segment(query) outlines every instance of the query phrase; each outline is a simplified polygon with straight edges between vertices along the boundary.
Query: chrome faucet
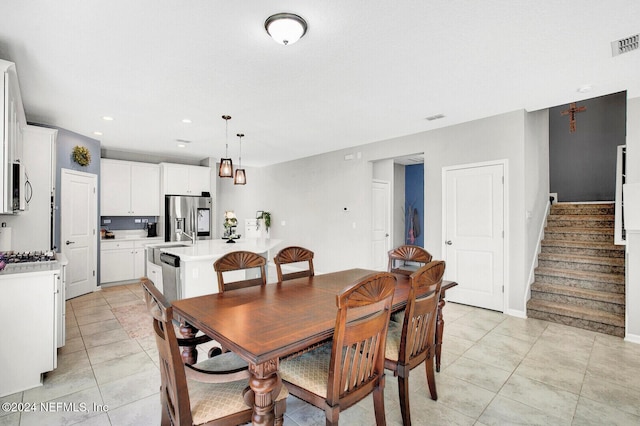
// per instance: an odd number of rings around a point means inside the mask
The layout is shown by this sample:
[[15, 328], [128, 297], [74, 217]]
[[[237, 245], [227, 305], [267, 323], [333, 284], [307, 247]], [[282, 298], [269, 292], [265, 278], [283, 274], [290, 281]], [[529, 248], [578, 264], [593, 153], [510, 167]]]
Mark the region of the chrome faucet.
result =
[[178, 231], [178, 235], [184, 235], [191, 240], [191, 243], [194, 244], [196, 243], [196, 234], [197, 233], [193, 232], [190, 234], [185, 233], [182, 229], [179, 229]]

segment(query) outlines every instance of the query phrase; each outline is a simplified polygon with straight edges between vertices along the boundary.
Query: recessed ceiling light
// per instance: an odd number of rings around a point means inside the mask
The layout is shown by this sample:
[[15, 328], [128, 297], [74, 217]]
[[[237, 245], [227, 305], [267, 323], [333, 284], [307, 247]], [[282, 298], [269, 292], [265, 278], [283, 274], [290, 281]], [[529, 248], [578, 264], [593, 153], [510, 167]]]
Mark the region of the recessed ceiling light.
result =
[[576, 90], [580, 93], [586, 93], [591, 91], [592, 90], [592, 86], [590, 85], [584, 85], [580, 87]]
[[103, 116], [102, 119], [106, 121], [113, 121], [113, 117], [107, 116]]
[[93, 134], [98, 136], [102, 136], [103, 134], [103, 133], [98, 131], [94, 131]]
[[444, 118], [445, 116], [446, 115], [439, 113], [441, 114], [436, 114], [425, 118], [426, 120], [431, 121], [432, 121]]
[[180, 142], [177, 146], [180, 148], [185, 148], [186, 146], [185, 144], [181, 143]]
[[191, 120], [187, 118], [186, 118], [181, 121], [184, 123], [192, 123], [192, 120]]

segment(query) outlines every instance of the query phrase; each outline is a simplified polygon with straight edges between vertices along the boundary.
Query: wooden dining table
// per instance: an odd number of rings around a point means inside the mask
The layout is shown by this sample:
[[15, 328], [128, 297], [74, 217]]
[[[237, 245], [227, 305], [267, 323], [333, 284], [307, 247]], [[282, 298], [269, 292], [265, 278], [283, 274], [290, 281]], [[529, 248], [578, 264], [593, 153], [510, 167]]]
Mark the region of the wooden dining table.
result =
[[[380, 272], [366, 269], [350, 269], [342, 271], [290, 280], [278, 283], [172, 301], [174, 314], [181, 323], [181, 333], [187, 337], [193, 337], [198, 330], [217, 341], [226, 349], [233, 351], [248, 362], [250, 373], [249, 385], [253, 393], [254, 411], [252, 420], [254, 425], [272, 425], [274, 420], [272, 391], [280, 386], [281, 382], [278, 372], [279, 359], [329, 340], [333, 335], [337, 314], [336, 296], [344, 288], [370, 274]], [[410, 286], [408, 275], [394, 274], [397, 280], [393, 301], [393, 311], [400, 310], [406, 306]], [[442, 285], [436, 332], [436, 365], [439, 369], [444, 321], [442, 317], [442, 309], [446, 290], [456, 285], [455, 282], [445, 281]], [[184, 361], [191, 364], [197, 362], [197, 350], [193, 347], [185, 347], [182, 354]]]

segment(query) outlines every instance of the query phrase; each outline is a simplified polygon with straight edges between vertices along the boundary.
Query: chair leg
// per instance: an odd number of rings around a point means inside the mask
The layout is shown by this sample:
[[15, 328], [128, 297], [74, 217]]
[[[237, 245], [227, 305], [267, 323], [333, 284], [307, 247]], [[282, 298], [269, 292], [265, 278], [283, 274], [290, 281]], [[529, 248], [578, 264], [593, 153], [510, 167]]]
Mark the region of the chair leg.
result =
[[425, 366], [426, 370], [427, 380], [432, 400], [437, 401], [437, 395], [435, 378], [434, 367], [434, 357], [428, 357], [425, 361]]
[[284, 422], [283, 417], [286, 410], [286, 399], [282, 399], [282, 400], [276, 402], [275, 405], [274, 412], [275, 416], [275, 420], [274, 425], [277, 426], [283, 426]]
[[411, 420], [409, 398], [409, 379], [407, 376], [406, 378], [399, 375], [398, 380], [399, 400], [402, 418], [403, 422], [403, 426], [411, 426]]
[[373, 391], [374, 407], [376, 422], [376, 426], [386, 426], [386, 420], [384, 402], [384, 381]]

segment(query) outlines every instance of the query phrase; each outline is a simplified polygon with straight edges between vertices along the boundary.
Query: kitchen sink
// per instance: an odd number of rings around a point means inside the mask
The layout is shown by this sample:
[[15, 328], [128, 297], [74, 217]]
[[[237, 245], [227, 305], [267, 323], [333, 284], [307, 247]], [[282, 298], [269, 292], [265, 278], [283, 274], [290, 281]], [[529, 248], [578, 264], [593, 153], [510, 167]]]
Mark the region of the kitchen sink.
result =
[[172, 244], [162, 245], [156, 248], [161, 249], [170, 248], [181, 247], [188, 247], [192, 245], [193, 244], [179, 243], [176, 243]]

